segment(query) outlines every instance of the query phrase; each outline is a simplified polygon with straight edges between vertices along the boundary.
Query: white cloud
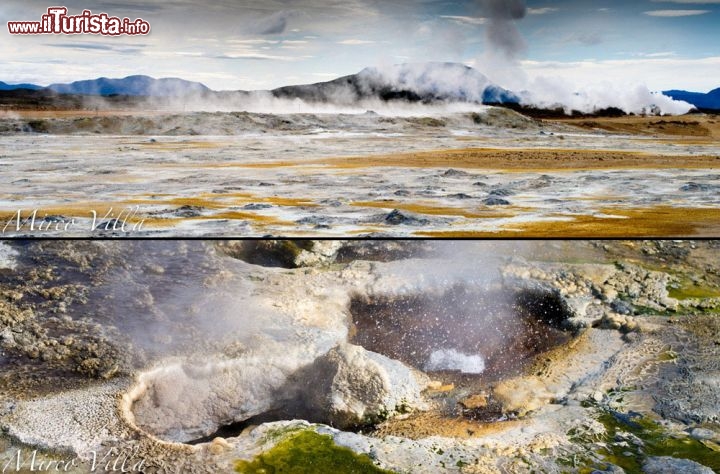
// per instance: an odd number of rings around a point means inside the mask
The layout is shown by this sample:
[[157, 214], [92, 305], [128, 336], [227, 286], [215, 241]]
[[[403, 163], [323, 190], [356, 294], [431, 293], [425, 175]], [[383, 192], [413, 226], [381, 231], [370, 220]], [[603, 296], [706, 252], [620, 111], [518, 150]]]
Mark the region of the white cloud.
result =
[[542, 15], [553, 12], [558, 11], [558, 8], [544, 7], [542, 8], [528, 8], [526, 12], [530, 15]]
[[447, 15], [442, 15], [441, 18], [450, 20], [459, 23], [473, 25], [482, 25], [486, 23], [486, 19], [482, 17], [455, 16]]
[[295, 57], [275, 55], [266, 54], [258, 52], [244, 52], [242, 53], [228, 53], [215, 56], [207, 56], [209, 57], [213, 57], [217, 59], [227, 59], [234, 60], [238, 59], [259, 60], [293, 61], [296, 61], [300, 59], [299, 57]]
[[643, 12], [647, 15], [657, 17], [678, 17], [695, 16], [710, 13], [710, 10], [653, 10]]
[[676, 56], [676, 52], [658, 52], [654, 53], [648, 53], [640, 55], [649, 58], [654, 58], [671, 57]]
[[248, 44], [252, 45], [257, 44], [276, 44], [280, 42], [276, 40], [256, 39], [229, 39], [225, 42], [235, 44]]
[[[576, 84], [592, 84], [597, 82], [599, 78], [615, 83], [624, 83], [645, 84], [652, 92], [673, 89], [682, 89], [705, 92], [719, 87], [716, 71], [720, 70], [720, 56], [697, 59], [685, 59], [672, 57], [638, 58], [618, 60], [561, 62], [525, 60], [521, 62], [521, 70], [531, 79], [542, 77], [555, 77]], [[512, 89], [509, 84], [499, 84]]]
[[338, 44], [345, 45], [362, 45], [373, 44], [377, 42], [371, 40], [353, 39], [346, 39], [348, 40], [343, 40], [338, 42]]

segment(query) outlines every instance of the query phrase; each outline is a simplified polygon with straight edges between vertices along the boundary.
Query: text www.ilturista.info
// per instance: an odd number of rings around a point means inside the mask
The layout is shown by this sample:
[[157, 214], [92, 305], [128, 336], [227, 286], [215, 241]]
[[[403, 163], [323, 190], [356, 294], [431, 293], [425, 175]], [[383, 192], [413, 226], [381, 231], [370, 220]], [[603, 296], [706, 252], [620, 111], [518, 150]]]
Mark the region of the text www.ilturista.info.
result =
[[79, 15], [69, 16], [67, 7], [51, 7], [47, 9], [47, 14], [42, 15], [41, 21], [11, 21], [7, 23], [9, 33], [17, 35], [50, 34], [63, 34], [67, 35], [88, 34], [112, 36], [129, 35], [147, 35], [150, 31], [150, 23], [140, 18], [134, 20], [110, 16], [106, 13], [94, 14], [89, 10], [85, 10]]

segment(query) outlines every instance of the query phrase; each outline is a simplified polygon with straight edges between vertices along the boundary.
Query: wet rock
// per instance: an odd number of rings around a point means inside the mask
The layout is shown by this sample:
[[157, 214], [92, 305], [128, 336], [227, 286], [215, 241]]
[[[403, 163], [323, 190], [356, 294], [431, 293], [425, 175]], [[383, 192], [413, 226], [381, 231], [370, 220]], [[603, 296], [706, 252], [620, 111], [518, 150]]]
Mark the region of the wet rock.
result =
[[306, 376], [305, 383], [310, 392], [303, 395], [313, 409], [325, 414], [330, 424], [340, 427], [352, 427], [383, 421], [392, 415], [429, 407], [420, 394], [431, 381], [428, 377], [400, 362], [351, 344], [343, 344], [335, 348], [312, 364], [312, 370]]
[[478, 181], [478, 182], [473, 183], [473, 186], [480, 187], [486, 187], [489, 185], [486, 183], [482, 182]]
[[259, 210], [263, 210], [268, 209], [273, 207], [273, 206], [269, 204], [259, 203], [253, 203], [245, 205], [241, 208], [244, 210], [253, 210], [251, 211]]
[[675, 474], [679, 473], [688, 474], [714, 474], [713, 470], [696, 462], [685, 459], [681, 459], [665, 456], [659, 457], [649, 457], [642, 467], [642, 472], [646, 474]]
[[720, 435], [711, 430], [703, 428], [693, 428], [689, 433], [690, 437], [697, 440], [701, 441], [712, 440], [716, 440], [720, 439]]
[[483, 201], [483, 203], [487, 206], [503, 206], [510, 205], [512, 204], [508, 201], [504, 199], [497, 197], [491, 195], [491, 196]]
[[631, 317], [618, 314], [605, 314], [601, 319], [594, 322], [593, 327], [612, 330], [618, 330], [624, 333], [631, 333], [639, 330], [639, 327], [636, 321]]
[[335, 221], [332, 218], [324, 216], [308, 216], [303, 218], [296, 221], [297, 224], [302, 225], [327, 225]]
[[473, 197], [469, 195], [462, 193], [459, 193], [455, 194], [449, 195], [446, 197], [453, 199], [458, 199], [463, 200], [472, 199]]
[[411, 193], [409, 191], [405, 190], [399, 190], [395, 192], [394, 195], [397, 196], [403, 197], [410, 196]]
[[440, 176], [445, 177], [462, 177], [467, 176], [470, 174], [464, 171], [453, 169], [449, 169]]
[[430, 222], [426, 219], [418, 218], [410, 216], [403, 214], [400, 210], [395, 209], [384, 218], [385, 223], [392, 225], [424, 225]]
[[341, 201], [333, 199], [327, 199], [319, 201], [320, 204], [326, 205], [330, 207], [340, 207], [344, 204]]
[[633, 314], [634, 310], [633, 306], [627, 302], [622, 300], [616, 299], [611, 303], [611, 307], [616, 313], [624, 315], [628, 315]]
[[497, 188], [490, 191], [490, 196], [506, 197], [515, 195], [516, 193], [513, 191], [509, 189], [505, 188]]
[[300, 264], [298, 259], [304, 251], [312, 251], [315, 242], [307, 241], [279, 240], [262, 240], [260, 241], [232, 241], [222, 242], [218, 244], [218, 248], [226, 254], [232, 257], [249, 263], [268, 267], [297, 268]]
[[[487, 408], [489, 402], [487, 394], [483, 393], [479, 393], [468, 397], [460, 401], [459, 404], [465, 409], [469, 410], [478, 409], [482, 409]], [[441, 386], [437, 388], [442, 388]]]
[[185, 205], [171, 212], [172, 215], [179, 218], [190, 218], [202, 216], [205, 210], [203, 207], [197, 206]]
[[711, 186], [704, 184], [692, 182], [689, 182], [684, 185], [680, 187], [680, 191], [685, 192], [706, 192], [711, 190]]
[[618, 466], [617, 465], [609, 464], [609, 465], [604, 468], [606, 469], [592, 471], [592, 474], [624, 474], [625, 470]]
[[503, 413], [509, 414], [512, 413], [522, 416], [545, 405], [554, 399], [557, 395], [538, 377], [532, 376], [521, 378], [516, 378], [502, 381], [495, 386], [492, 393], [494, 399], [501, 405]]

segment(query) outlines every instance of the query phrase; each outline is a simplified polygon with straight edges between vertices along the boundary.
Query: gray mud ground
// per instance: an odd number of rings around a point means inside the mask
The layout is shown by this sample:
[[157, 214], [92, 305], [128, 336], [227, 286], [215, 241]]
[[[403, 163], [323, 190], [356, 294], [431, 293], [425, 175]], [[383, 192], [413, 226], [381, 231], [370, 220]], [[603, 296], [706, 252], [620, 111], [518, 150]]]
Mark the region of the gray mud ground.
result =
[[[18, 463], [27, 471], [40, 462], [66, 463], [75, 472], [109, 472], [123, 463], [130, 472], [259, 472], [283, 462], [313, 461], [311, 472], [342, 472], [368, 465], [396, 472], [661, 472], [719, 472], [720, 413], [720, 247], [716, 241], [420, 242], [99, 242], [37, 241], [0, 244], [0, 463], [13, 473]], [[444, 370], [422, 373], [429, 351], [450, 348], [483, 355], [487, 371], [479, 376]], [[397, 334], [398, 344], [417, 347], [420, 355], [398, 354], [412, 366], [396, 361], [384, 342], [367, 349], [382, 333]], [[302, 440], [305, 457], [293, 458], [285, 450]], [[368, 339], [367, 321], [386, 326]], [[321, 439], [332, 440], [330, 452], [315, 445]], [[348, 447], [360, 458], [338, 453], [338, 446]], [[558, 333], [551, 345], [536, 342]]]
[[166, 113], [136, 115], [39, 113], [40, 118], [0, 118], [0, 222], [4, 236], [348, 236], [352, 235], [425, 236], [652, 236], [717, 236], [720, 145], [711, 135], [699, 138], [682, 129], [668, 139], [662, 125], [640, 135], [529, 119], [506, 109], [481, 108], [478, 112], [425, 116], [386, 117], [371, 112], [355, 115], [332, 114]]

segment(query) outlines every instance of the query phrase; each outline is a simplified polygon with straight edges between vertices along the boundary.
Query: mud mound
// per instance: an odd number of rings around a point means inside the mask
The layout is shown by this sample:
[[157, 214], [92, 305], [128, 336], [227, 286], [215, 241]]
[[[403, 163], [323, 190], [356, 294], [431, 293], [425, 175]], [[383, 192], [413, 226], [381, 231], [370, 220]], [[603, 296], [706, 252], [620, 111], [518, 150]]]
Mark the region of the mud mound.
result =
[[136, 135], [191, 136], [203, 135], [228, 136], [257, 133], [305, 134], [378, 132], [387, 133], [409, 133], [414, 131], [450, 128], [455, 129], [474, 129], [478, 126], [527, 130], [537, 126], [534, 121], [510, 110], [494, 108], [486, 108], [470, 114], [452, 113], [438, 116], [439, 111], [428, 109], [424, 114], [393, 117], [374, 113], [356, 114], [333, 113], [313, 114], [273, 114], [242, 112], [207, 112], [150, 114], [140, 111], [136, 114], [105, 112], [80, 111], [74, 117], [63, 114], [44, 113], [32, 118], [10, 117], [0, 119], [0, 134], [9, 135], [23, 133], [32, 133], [66, 135]]

